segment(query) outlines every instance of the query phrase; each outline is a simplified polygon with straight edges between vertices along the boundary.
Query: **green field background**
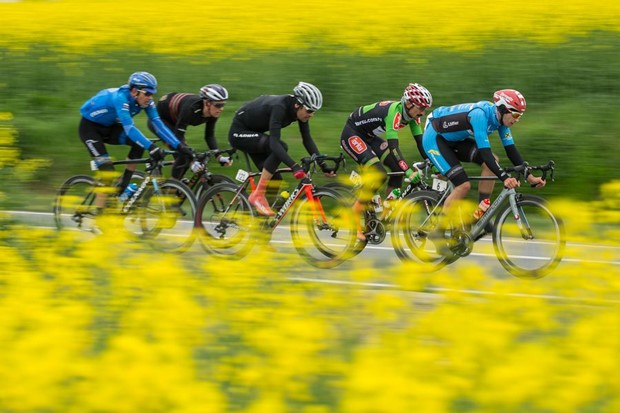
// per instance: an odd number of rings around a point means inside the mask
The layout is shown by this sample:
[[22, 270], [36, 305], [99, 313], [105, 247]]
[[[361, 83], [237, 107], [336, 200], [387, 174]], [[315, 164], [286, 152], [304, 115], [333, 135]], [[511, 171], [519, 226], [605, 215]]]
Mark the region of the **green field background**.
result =
[[[420, 82], [432, 91], [435, 106], [491, 99], [493, 91], [500, 88], [516, 88], [526, 96], [529, 111], [513, 129], [516, 144], [526, 160], [533, 164], [553, 159], [557, 164], [556, 182], [545, 189], [545, 194], [585, 200], [599, 197], [599, 185], [620, 178], [617, 162], [620, 145], [620, 115], [618, 109], [620, 70], [620, 37], [615, 33], [602, 31], [552, 44], [533, 43], [526, 41], [505, 41], [500, 44], [488, 44], [476, 50], [462, 51], [423, 48], [371, 54], [359, 54], [330, 45], [317, 44], [300, 52], [282, 50], [232, 53], [227, 57], [211, 57], [208, 53], [182, 57], [131, 51], [103, 51], [99, 53], [70, 53], [42, 43], [23, 50], [0, 48], [0, 112], [11, 112], [22, 158], [48, 159], [51, 163], [42, 167], [29, 182], [4, 180], [11, 196], [3, 199], [4, 207], [47, 210], [55, 190], [69, 175], [88, 172], [88, 155], [78, 137], [79, 108], [84, 101], [101, 89], [123, 85], [129, 73], [139, 70], [151, 71], [159, 79], [161, 94], [173, 91], [195, 92], [205, 83], [221, 83], [229, 89], [231, 99], [217, 127], [216, 134], [220, 147], [228, 146], [227, 134], [232, 114], [244, 102], [262, 94], [290, 94], [293, 85], [302, 80], [314, 83], [323, 90], [325, 105], [310, 123], [312, 131], [322, 153], [339, 153], [339, 134], [348, 114], [357, 106], [385, 99], [398, 99], [407, 82]], [[283, 132], [294, 158], [304, 155], [296, 127], [290, 127]], [[401, 139], [404, 153], [410, 162], [420, 159], [411, 137], [404, 131]], [[203, 127], [193, 127], [187, 132], [190, 146], [204, 150]], [[214, 166], [215, 171], [232, 175], [243, 163], [240, 159], [235, 167], [226, 169]], [[496, 136], [491, 141], [494, 152], [507, 161]], [[112, 156], [123, 158], [128, 147], [111, 147]], [[147, 134], [145, 114], [135, 117], [137, 125]]]

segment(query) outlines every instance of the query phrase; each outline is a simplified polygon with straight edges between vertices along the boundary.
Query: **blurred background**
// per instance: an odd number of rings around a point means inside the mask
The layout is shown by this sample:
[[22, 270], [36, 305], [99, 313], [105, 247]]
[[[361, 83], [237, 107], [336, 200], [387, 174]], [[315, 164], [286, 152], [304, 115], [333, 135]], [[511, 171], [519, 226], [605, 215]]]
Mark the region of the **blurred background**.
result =
[[[80, 104], [103, 88], [122, 86], [130, 73], [140, 70], [150, 71], [159, 79], [161, 95], [172, 91], [197, 93], [202, 84], [220, 83], [227, 87], [232, 98], [216, 128], [219, 146], [226, 147], [229, 121], [238, 105], [261, 94], [288, 94], [299, 80], [315, 83], [324, 93], [325, 105], [312, 121], [312, 131], [323, 153], [339, 153], [339, 134], [348, 114], [358, 106], [386, 99], [398, 99], [408, 82], [419, 82], [431, 90], [436, 106], [491, 99], [493, 91], [502, 88], [520, 89], [528, 101], [528, 114], [512, 129], [517, 145], [529, 163], [542, 163], [552, 158], [557, 164], [557, 182], [546, 189], [548, 195], [596, 199], [601, 184], [620, 177], [615, 161], [619, 152], [620, 116], [616, 108], [620, 85], [620, 6], [599, 2], [587, 6], [578, 1], [526, 2], [489, 6], [483, 1], [468, 2], [466, 7], [455, 1], [416, 5], [399, 0], [387, 6], [373, 2], [313, 1], [298, 5], [282, 1], [266, 3], [252, 0], [214, 5], [190, 1], [154, 1], [138, 6], [117, 1], [0, 1], [0, 112], [10, 113], [20, 159], [36, 159], [37, 172], [5, 183], [19, 182], [6, 206], [47, 210], [54, 189], [71, 174], [87, 171], [88, 154], [77, 136]], [[303, 155], [295, 127], [284, 133], [294, 156]], [[420, 159], [411, 137], [403, 134], [402, 145], [410, 162]], [[204, 147], [201, 128], [189, 128], [189, 144], [198, 149]], [[135, 123], [147, 133], [144, 114], [136, 116]], [[112, 147], [112, 155], [123, 158], [127, 148]], [[505, 160], [499, 140], [492, 141], [492, 148]]]

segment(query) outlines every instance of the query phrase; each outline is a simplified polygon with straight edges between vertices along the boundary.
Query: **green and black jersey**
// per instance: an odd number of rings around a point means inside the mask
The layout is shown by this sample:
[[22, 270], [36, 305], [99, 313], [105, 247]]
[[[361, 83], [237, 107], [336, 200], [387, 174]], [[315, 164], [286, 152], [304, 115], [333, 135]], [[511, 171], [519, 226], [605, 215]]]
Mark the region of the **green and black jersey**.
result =
[[349, 126], [359, 132], [359, 136], [363, 139], [371, 139], [377, 137], [382, 138], [387, 140], [398, 139], [398, 130], [402, 129], [408, 125], [413, 136], [422, 135], [422, 129], [418, 120], [413, 120], [406, 122], [402, 117], [402, 103], [399, 101], [383, 101], [360, 107], [350, 114], [348, 121]]

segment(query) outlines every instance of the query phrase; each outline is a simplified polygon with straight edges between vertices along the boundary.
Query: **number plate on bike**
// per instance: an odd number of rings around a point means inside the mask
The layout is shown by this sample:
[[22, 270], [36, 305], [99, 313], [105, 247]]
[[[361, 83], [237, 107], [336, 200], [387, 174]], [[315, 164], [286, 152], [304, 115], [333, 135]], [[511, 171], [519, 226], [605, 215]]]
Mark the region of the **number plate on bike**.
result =
[[361, 186], [362, 184], [362, 182], [361, 175], [356, 172], [357, 171], [352, 171], [349, 177], [350, 181], [357, 187]]
[[249, 175], [250, 174], [246, 171], [241, 169], [240, 168], [237, 172], [235, 179], [240, 182], [244, 182], [248, 179]]
[[447, 181], [446, 181], [436, 178], [433, 179], [432, 189], [437, 191], [442, 192], [446, 190], [448, 185]]

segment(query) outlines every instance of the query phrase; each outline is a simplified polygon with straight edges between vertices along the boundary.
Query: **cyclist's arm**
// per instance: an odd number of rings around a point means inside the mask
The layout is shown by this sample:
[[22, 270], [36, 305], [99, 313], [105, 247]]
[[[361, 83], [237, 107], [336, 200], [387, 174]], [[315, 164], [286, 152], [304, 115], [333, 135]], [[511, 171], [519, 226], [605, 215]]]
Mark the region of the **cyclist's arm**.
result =
[[126, 135], [133, 141], [143, 148], [149, 150], [153, 143], [147, 138], [144, 135], [135, 125], [129, 109], [130, 102], [125, 97], [118, 93], [113, 99], [113, 104], [118, 116], [120, 122]]
[[298, 122], [303, 144], [307, 152], [311, 155], [315, 154], [318, 155], [320, 154], [318, 148], [316, 144], [312, 138], [310, 133], [309, 122]]
[[400, 123], [400, 117], [395, 115], [399, 114], [399, 104], [392, 104], [385, 119], [385, 125], [386, 129], [385, 136], [389, 147], [382, 157], [384, 159], [389, 154], [393, 155], [396, 160], [399, 167], [405, 174], [409, 178], [413, 173], [403, 156], [399, 146], [399, 137], [398, 132], [395, 126]]
[[209, 118], [205, 124], [205, 128], [204, 139], [209, 149], [213, 150], [218, 148], [217, 142], [215, 136], [215, 125], [217, 121], [217, 118]]
[[423, 159], [427, 159], [428, 157], [423, 147], [423, 132], [420, 124], [418, 119], [417, 119], [409, 124], [411, 133], [414, 138], [418, 150]]
[[171, 148], [176, 149], [180, 144], [179, 140], [165, 125], [162, 121], [156, 109], [155, 103], [151, 101], [148, 106], [145, 110], [155, 130], [156, 134], [168, 144]]
[[473, 130], [474, 136], [479, 153], [483, 161], [495, 175], [504, 181], [510, 177], [506, 172], [502, 171], [500, 166], [493, 155], [492, 151], [490, 147], [489, 136], [487, 133], [487, 119], [483, 110], [479, 108], [474, 108], [469, 114], [469, 120]]
[[501, 126], [498, 130], [499, 135], [504, 148], [507, 155], [512, 164], [516, 166], [520, 165], [524, 162], [522, 157], [516, 147], [513, 140], [511, 132], [509, 128], [505, 126]]

